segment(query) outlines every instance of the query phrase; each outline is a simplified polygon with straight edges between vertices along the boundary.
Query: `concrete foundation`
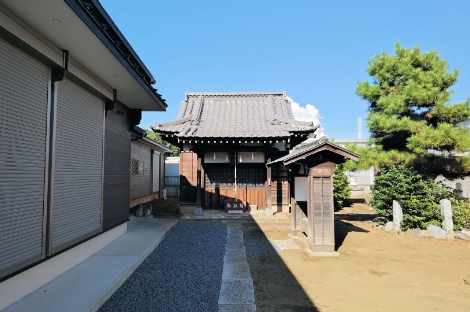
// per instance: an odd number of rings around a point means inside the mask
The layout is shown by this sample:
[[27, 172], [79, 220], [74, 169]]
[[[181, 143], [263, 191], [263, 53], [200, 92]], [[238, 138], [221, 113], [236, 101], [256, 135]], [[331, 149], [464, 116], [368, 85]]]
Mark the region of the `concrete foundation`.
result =
[[329, 245], [311, 244], [309, 241], [308, 245], [308, 249], [313, 252], [335, 252], [335, 245]]
[[183, 214], [193, 214], [195, 210], [196, 206], [195, 204], [193, 205], [185, 205], [181, 204], [180, 207], [180, 213]]
[[31, 268], [0, 283], [0, 310], [1, 310], [44, 285], [78, 264], [85, 260], [116, 239], [127, 231], [127, 222], [115, 228], [85, 242], [54, 257]]

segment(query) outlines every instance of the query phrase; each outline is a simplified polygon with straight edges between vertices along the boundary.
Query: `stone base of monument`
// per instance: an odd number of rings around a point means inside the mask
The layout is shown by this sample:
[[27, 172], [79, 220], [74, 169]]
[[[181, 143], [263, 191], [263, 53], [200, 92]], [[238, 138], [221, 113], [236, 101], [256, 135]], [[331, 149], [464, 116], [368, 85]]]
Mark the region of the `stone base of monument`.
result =
[[321, 257], [338, 257], [340, 254], [336, 251], [335, 250], [335, 245], [333, 244], [312, 244], [311, 242], [307, 242], [307, 248], [305, 249], [310, 256]]
[[272, 208], [266, 208], [265, 210], [266, 216], [273, 216], [273, 212]]
[[302, 242], [307, 243], [307, 239], [306, 235], [302, 232], [298, 231], [292, 232], [287, 235], [292, 239], [298, 240], [298, 241]]
[[339, 257], [340, 255], [340, 253], [335, 251], [333, 252], [316, 252], [312, 251], [308, 248], [305, 248], [305, 250], [308, 254], [309, 256], [322, 257]]

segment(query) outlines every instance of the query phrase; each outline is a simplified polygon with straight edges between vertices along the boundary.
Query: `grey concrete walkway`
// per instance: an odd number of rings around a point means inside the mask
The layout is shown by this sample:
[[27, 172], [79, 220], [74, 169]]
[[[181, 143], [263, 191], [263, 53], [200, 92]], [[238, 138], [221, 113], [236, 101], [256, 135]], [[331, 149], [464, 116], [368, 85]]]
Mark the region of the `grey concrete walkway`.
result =
[[89, 258], [10, 306], [3, 310], [3, 312], [22, 311], [45, 311], [49, 312], [60, 311], [76, 312], [96, 311], [132, 273], [140, 264], [157, 246], [178, 221], [176, 219], [144, 218], [132, 217], [128, 224], [128, 231], [117, 239]]
[[218, 302], [219, 306], [219, 312], [232, 312], [241, 311], [252, 312], [256, 311], [253, 282], [246, 256], [241, 222], [227, 222], [227, 236], [225, 248], [223, 272], [222, 276], [221, 289]]

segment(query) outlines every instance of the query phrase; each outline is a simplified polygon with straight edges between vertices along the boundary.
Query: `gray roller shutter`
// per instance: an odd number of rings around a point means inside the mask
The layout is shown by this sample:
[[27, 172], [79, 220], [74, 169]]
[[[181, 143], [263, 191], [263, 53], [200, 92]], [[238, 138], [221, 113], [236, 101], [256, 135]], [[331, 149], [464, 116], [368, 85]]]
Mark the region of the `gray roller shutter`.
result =
[[55, 152], [54, 198], [53, 211], [52, 252], [56, 252], [100, 232], [101, 228], [102, 185], [103, 141], [104, 105], [103, 101], [67, 79], [58, 83], [57, 92], [57, 108]]
[[12, 45], [6, 41], [0, 38], [0, 162], [0, 205], [1, 209], [0, 226], [0, 278], [5, 276], [42, 258], [42, 249], [46, 148], [46, 143], [49, 73], [48, 67]]

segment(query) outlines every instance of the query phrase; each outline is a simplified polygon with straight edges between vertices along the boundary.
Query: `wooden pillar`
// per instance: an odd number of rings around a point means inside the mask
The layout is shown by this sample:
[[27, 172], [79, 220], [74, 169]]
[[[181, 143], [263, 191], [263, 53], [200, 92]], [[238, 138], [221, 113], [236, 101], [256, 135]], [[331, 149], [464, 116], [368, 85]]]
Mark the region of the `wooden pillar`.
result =
[[[266, 215], [272, 216], [273, 215], [272, 206], [272, 201], [271, 186], [272, 182], [271, 177], [271, 167], [267, 167], [267, 172], [266, 191]], [[271, 158], [268, 158], [267, 163], [271, 162]]]
[[314, 244], [313, 232], [314, 224], [313, 205], [313, 201], [314, 195], [312, 186], [313, 184], [311, 173], [311, 169], [308, 173], [307, 182], [307, 216], [308, 220], [307, 235], [307, 244], [310, 249], [310, 246]]
[[199, 158], [199, 163], [198, 167], [200, 172], [200, 196], [201, 208], [206, 208], [205, 205], [205, 199], [206, 195], [205, 190], [205, 170], [203, 165], [202, 164], [202, 158]]
[[298, 215], [299, 213], [297, 208], [297, 204], [294, 197], [291, 197], [290, 201], [291, 205], [291, 236], [297, 237], [300, 232], [299, 216]]
[[201, 208], [201, 159], [199, 156], [197, 159], [197, 191], [196, 206], [197, 208]]
[[199, 156], [197, 159], [197, 188], [196, 203], [196, 207], [194, 213], [194, 215], [202, 215], [201, 198], [201, 159]]
[[288, 170], [288, 174], [289, 186], [288, 193], [290, 197], [290, 201], [291, 223], [291, 236], [296, 237], [297, 237], [300, 232], [300, 225], [302, 214], [299, 210], [298, 207], [297, 203], [295, 199], [295, 178], [293, 174], [292, 175], [290, 170]]
[[296, 230], [296, 204], [295, 199], [291, 194], [290, 196], [291, 216], [291, 235], [295, 236], [299, 235], [298, 234]]
[[[271, 203], [271, 182], [272, 184], [271, 177], [271, 167], [267, 167], [267, 172], [266, 191], [266, 208], [271, 208], [272, 204]], [[268, 158], [267, 163], [271, 162], [271, 158]]]
[[308, 241], [308, 248], [313, 252], [335, 252], [334, 221], [333, 190], [333, 174], [332, 169], [316, 169], [314, 168], [309, 170], [308, 183], [308, 222], [309, 226]]

